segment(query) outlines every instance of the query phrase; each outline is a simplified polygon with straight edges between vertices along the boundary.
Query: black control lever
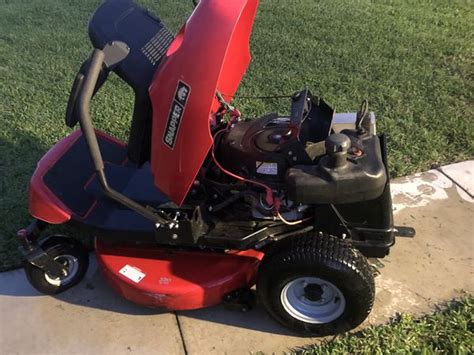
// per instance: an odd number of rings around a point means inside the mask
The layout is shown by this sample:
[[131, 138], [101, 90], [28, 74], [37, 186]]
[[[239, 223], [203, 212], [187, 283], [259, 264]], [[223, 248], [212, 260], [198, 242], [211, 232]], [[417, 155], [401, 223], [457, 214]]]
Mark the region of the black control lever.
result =
[[[94, 91], [92, 96], [94, 96], [107, 79], [109, 72], [129, 55], [130, 49], [126, 43], [118, 41], [114, 41], [107, 44], [103, 49], [105, 55], [104, 64], [99, 74], [97, 82], [95, 85]], [[79, 116], [76, 103], [80, 92], [84, 83], [85, 75], [89, 69], [90, 63], [90, 59], [87, 59], [81, 66], [76, 76], [72, 86], [66, 110], [65, 122], [68, 127], [72, 128], [79, 122]]]
[[107, 58], [110, 63], [117, 63], [116, 59], [120, 58], [119, 52], [114, 52], [112, 57], [106, 58], [107, 51], [103, 51], [99, 49], [95, 49], [92, 54], [89, 67], [85, 75], [84, 81], [80, 89], [78, 96], [77, 108], [78, 108], [81, 130], [86, 141], [102, 191], [106, 196], [140, 214], [146, 218], [154, 222], [157, 227], [171, 223], [175, 223], [172, 219], [164, 215], [164, 213], [156, 213], [136, 202], [110, 187], [108, 184], [104, 169], [104, 164], [90, 114], [90, 103], [100, 72]]

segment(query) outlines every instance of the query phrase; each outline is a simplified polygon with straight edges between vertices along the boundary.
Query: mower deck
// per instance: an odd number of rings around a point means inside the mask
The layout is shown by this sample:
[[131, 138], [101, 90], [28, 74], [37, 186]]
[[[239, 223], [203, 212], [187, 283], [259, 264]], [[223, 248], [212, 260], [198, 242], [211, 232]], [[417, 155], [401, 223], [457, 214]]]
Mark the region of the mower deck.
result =
[[234, 252], [206, 252], [162, 249], [158, 248], [109, 246], [96, 239], [96, 251], [98, 262], [109, 285], [123, 297], [135, 303], [151, 307], [161, 307], [171, 310], [187, 310], [211, 306], [222, 302], [225, 295], [242, 288], [247, 288], [254, 284], [258, 266], [264, 254], [253, 250]]

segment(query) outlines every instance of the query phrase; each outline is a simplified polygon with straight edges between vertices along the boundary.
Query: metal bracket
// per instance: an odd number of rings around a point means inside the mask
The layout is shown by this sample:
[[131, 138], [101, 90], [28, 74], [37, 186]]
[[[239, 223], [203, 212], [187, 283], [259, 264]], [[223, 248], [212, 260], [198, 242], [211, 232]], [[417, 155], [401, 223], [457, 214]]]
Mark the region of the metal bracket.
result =
[[248, 288], [241, 288], [236, 290], [235, 290], [228, 293], [224, 296], [223, 303], [226, 308], [233, 310], [238, 310], [244, 313], [249, 311], [254, 308], [256, 302], [255, 297], [252, 291]]
[[49, 275], [54, 278], [61, 277], [64, 273], [65, 269], [61, 264], [56, 261], [39, 246], [37, 246], [30, 250], [29, 252], [25, 253], [25, 257], [29, 263], [45, 271]]
[[109, 69], [119, 63], [127, 57], [130, 52], [130, 49], [126, 43], [119, 41], [112, 41], [114, 42], [107, 43], [105, 47], [101, 50], [105, 53], [104, 62]]
[[222, 94], [217, 89], [216, 93], [216, 97], [218, 101], [222, 106], [225, 110], [229, 112], [234, 110], [235, 108], [234, 106], [229, 103], [224, 99]]
[[393, 229], [394, 235], [398, 237], [414, 238], [416, 234], [416, 233], [415, 229], [411, 227], [399, 226], [395, 226]]

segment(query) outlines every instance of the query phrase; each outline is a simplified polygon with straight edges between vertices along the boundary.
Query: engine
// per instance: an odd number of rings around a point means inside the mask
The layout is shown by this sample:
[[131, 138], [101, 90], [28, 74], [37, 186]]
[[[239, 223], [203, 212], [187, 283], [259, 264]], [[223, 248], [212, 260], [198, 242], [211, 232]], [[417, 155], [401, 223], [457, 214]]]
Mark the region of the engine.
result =
[[[289, 220], [300, 219], [309, 206], [323, 204], [344, 204], [371, 200], [377, 198], [383, 193], [387, 180], [387, 176], [380, 139], [375, 133], [375, 120], [368, 112], [358, 112], [352, 122], [342, 119], [338, 122], [334, 122], [335, 112], [322, 100], [313, 96], [306, 90], [293, 95], [290, 117], [283, 117], [277, 114], [270, 114], [255, 120], [239, 122], [223, 135], [219, 142], [217, 153], [219, 160], [226, 169], [244, 178], [263, 182], [279, 194], [285, 216]], [[254, 206], [252, 213], [254, 218], [267, 218], [271, 216], [271, 206], [266, 206], [262, 193], [259, 203]]]

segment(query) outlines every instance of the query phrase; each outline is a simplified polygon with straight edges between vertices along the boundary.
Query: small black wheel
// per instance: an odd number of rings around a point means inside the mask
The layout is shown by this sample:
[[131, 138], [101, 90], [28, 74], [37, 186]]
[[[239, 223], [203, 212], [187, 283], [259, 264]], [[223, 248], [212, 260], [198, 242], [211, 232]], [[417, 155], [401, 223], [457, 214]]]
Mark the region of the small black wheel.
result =
[[71, 238], [60, 236], [53, 236], [40, 245], [53, 259], [65, 266], [66, 270], [63, 276], [56, 278], [52, 277], [48, 273], [26, 261], [24, 265], [26, 276], [33, 287], [40, 292], [44, 294], [58, 294], [65, 291], [80, 282], [87, 271], [89, 264], [89, 256], [87, 250], [77, 241]]
[[354, 249], [346, 242], [335, 237], [318, 235], [311, 232], [306, 234], [290, 237], [285, 240], [272, 252], [266, 254], [259, 268], [257, 283], [257, 292], [260, 301], [271, 315], [284, 326], [302, 335], [311, 336], [320, 336], [336, 334], [353, 328], [363, 322], [371, 311], [375, 295], [375, 287], [373, 273], [366, 259], [359, 251]]

